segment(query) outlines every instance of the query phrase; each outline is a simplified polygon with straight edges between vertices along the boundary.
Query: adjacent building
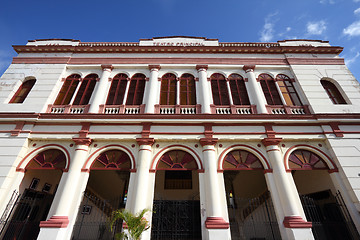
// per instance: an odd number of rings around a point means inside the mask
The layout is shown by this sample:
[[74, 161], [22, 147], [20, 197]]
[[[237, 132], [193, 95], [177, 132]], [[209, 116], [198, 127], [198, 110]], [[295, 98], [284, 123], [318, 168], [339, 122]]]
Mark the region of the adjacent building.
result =
[[339, 55], [343, 49], [320, 40], [287, 40], [269, 43], [220, 42], [216, 39], [177, 36], [142, 39], [138, 42], [84, 42], [68, 39], [46, 39], [29, 41], [26, 45], [12, 46], [18, 54], [0, 79], [0, 239], [113, 239], [114, 233], [127, 230], [126, 224], [118, 223], [112, 233], [109, 229], [108, 223], [114, 210], [121, 208], [137, 213], [144, 209], [152, 209], [146, 215], [150, 228], [142, 234], [143, 239], [359, 239], [360, 222], [360, 86]]

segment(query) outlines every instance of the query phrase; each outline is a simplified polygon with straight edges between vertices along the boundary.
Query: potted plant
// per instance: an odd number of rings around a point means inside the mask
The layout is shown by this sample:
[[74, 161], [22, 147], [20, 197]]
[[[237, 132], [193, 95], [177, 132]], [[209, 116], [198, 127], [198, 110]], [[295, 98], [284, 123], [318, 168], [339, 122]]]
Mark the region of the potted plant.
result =
[[116, 239], [123, 240], [123, 239], [130, 240], [140, 240], [141, 234], [148, 229], [149, 229], [148, 222], [144, 217], [145, 213], [149, 211], [148, 209], [143, 209], [140, 213], [136, 214], [134, 214], [127, 210], [123, 209], [119, 210], [112, 211], [112, 215], [110, 223], [111, 231], [113, 231], [113, 228], [116, 223], [117, 220], [122, 219], [125, 223], [127, 227], [127, 231], [124, 231], [115, 235]]

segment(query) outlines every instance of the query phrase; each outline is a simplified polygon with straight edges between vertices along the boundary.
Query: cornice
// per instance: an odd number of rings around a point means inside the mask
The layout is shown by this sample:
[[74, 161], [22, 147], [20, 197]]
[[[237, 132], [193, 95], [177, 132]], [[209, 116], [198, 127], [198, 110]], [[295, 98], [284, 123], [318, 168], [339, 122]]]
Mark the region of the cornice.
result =
[[340, 54], [344, 47], [334, 46], [320, 46], [316, 47], [312, 46], [281, 46], [277, 44], [251, 43], [227, 43], [219, 44], [219, 46], [189, 46], [185, 47], [163, 46], [141, 46], [137, 43], [81, 43], [77, 46], [65, 45], [43, 45], [39, 46], [33, 45], [13, 45], [14, 50], [18, 53], [39, 53], [60, 52], [83, 53], [223, 53], [231, 54], [242, 53], [255, 53], [278, 54], [290, 53], [333, 54]]

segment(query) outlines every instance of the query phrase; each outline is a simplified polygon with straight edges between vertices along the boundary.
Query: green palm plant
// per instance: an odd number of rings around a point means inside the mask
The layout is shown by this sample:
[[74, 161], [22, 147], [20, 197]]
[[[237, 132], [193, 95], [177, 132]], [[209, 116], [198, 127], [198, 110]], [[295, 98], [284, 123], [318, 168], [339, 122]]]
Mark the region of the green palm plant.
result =
[[117, 219], [122, 219], [126, 224], [128, 228], [127, 234], [126, 232], [118, 233], [115, 235], [116, 239], [123, 240], [123, 239], [130, 240], [139, 240], [141, 236], [142, 233], [148, 229], [149, 229], [148, 222], [144, 217], [145, 213], [149, 211], [148, 209], [145, 209], [136, 215], [131, 213], [130, 211], [123, 209], [119, 210], [112, 211], [112, 215], [110, 223], [111, 231], [113, 231], [113, 228], [116, 223]]

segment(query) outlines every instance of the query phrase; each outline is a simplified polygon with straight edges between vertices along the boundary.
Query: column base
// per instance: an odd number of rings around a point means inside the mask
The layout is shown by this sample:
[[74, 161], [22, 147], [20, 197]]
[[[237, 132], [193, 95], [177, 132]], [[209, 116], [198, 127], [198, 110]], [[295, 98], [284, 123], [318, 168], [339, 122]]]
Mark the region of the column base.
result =
[[205, 220], [205, 225], [207, 229], [228, 229], [229, 227], [229, 223], [225, 221], [222, 217], [207, 217], [206, 222]]
[[307, 222], [299, 216], [286, 216], [284, 219], [283, 223], [286, 229], [287, 228], [312, 228], [312, 222]]
[[66, 228], [68, 226], [69, 222], [69, 220], [67, 216], [52, 216], [51, 218], [46, 221], [41, 221], [40, 224], [40, 228]]

